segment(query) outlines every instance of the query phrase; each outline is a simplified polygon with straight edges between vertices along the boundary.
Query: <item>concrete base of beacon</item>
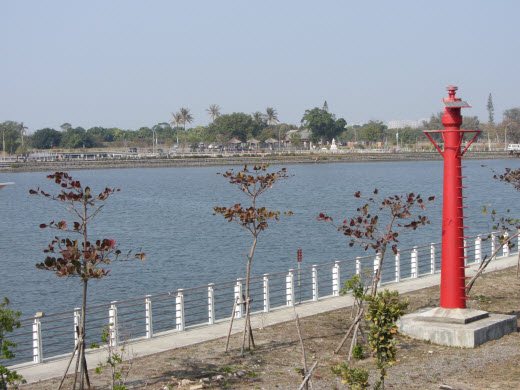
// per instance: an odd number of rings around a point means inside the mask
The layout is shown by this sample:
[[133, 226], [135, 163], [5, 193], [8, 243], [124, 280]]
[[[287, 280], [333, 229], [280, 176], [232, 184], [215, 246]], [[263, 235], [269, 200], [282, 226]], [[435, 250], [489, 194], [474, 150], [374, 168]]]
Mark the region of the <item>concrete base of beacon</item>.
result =
[[488, 341], [498, 339], [512, 332], [517, 331], [517, 317], [512, 315], [493, 314], [483, 311], [472, 309], [454, 309], [435, 308], [421, 310], [417, 312], [403, 316], [396, 322], [400, 333], [416, 339], [428, 340], [435, 344], [457, 347], [474, 348]]

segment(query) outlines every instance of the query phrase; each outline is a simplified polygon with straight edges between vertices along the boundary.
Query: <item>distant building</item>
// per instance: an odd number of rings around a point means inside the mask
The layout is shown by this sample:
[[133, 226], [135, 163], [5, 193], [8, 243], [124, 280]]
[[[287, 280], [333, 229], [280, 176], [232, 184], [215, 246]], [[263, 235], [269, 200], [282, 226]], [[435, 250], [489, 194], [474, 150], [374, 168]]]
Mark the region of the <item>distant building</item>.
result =
[[308, 148], [310, 147], [310, 143], [311, 131], [308, 129], [296, 130], [298, 129], [288, 130], [285, 136], [284, 141], [286, 144], [291, 142], [291, 137], [295, 134], [299, 134], [301, 138], [300, 138], [303, 144], [304, 148]]
[[295, 129], [287, 131], [285, 137], [285, 141], [290, 141], [290, 140], [293, 135], [294, 134], [299, 132], [299, 130], [298, 129]]
[[414, 120], [392, 120], [387, 123], [388, 130], [389, 129], [395, 129], [408, 127], [411, 128], [418, 128], [422, 126], [424, 120], [425, 121], [429, 121], [427, 120], [429, 119], [425, 118], [424, 119]]

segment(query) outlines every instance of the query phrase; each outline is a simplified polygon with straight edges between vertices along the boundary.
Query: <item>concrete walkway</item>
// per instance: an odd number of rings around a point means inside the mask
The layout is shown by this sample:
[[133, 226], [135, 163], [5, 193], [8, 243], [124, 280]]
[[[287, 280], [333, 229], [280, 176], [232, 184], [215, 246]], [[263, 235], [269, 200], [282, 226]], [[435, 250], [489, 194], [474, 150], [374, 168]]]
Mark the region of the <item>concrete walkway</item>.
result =
[[[229, 319], [223, 319], [212, 325], [202, 325], [182, 332], [172, 331], [157, 334], [151, 339], [138, 339], [130, 343], [127, 347], [133, 356], [140, 357], [181, 347], [195, 344], [227, 336], [229, 328]], [[268, 313], [257, 313], [252, 315], [251, 320], [253, 328], [260, 328], [294, 320], [296, 312], [301, 318], [351, 306], [354, 302], [350, 295], [335, 297], [323, 297], [317, 302], [306, 302], [290, 308], [283, 307], [274, 309]], [[10, 367], [20, 374], [30, 383], [57, 377], [61, 377], [70, 358], [70, 354], [45, 359], [42, 364], [26, 363]], [[440, 273], [425, 276], [415, 279], [407, 279], [398, 283], [384, 284], [383, 288], [397, 290], [400, 294], [438, 285], [440, 284]], [[491, 261], [485, 272], [487, 273], [507, 268], [516, 265], [517, 255]], [[89, 350], [86, 355], [88, 367], [92, 368], [96, 367], [98, 363], [106, 360], [107, 352], [102, 348], [95, 350]], [[243, 328], [243, 319], [234, 321], [232, 334], [240, 333]], [[466, 274], [470, 276], [475, 273], [478, 265], [474, 265], [466, 270]]]

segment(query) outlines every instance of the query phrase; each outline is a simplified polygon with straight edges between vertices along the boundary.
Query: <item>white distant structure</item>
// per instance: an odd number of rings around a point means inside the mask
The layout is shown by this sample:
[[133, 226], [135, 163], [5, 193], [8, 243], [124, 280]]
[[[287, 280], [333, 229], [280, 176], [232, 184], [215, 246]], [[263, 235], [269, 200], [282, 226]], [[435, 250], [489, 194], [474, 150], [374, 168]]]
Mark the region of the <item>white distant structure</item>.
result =
[[410, 128], [418, 128], [422, 126], [423, 121], [429, 121], [427, 120], [429, 119], [425, 118], [424, 119], [414, 120], [392, 120], [387, 123], [388, 130], [389, 129], [393, 129], [409, 127]]

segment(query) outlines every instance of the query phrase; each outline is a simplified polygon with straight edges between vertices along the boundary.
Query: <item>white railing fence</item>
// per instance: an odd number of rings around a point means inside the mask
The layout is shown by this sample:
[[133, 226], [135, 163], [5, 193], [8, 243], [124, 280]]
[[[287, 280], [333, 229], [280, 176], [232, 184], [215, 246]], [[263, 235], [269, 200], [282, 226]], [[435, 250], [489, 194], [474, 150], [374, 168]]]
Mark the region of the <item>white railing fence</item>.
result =
[[[139, 298], [88, 307], [86, 329], [88, 346], [92, 342], [99, 343], [103, 330], [108, 331], [110, 343], [115, 347], [125, 340], [151, 338], [158, 334], [166, 332], [180, 332], [204, 325], [211, 325], [220, 320], [230, 317], [236, 299], [235, 318], [241, 318], [245, 315], [244, 304], [245, 279], [173, 291]], [[254, 277], [250, 279], [251, 313], [268, 312], [276, 308], [292, 306], [305, 302], [315, 302], [324, 297], [339, 296], [344, 282], [357, 274], [369, 273], [377, 268], [380, 260], [379, 256], [366, 256], [324, 264]], [[7, 336], [18, 345], [14, 350], [16, 357], [9, 361], [0, 360], [0, 364], [11, 365], [26, 362], [42, 363], [44, 359], [70, 352], [77, 341], [76, 328], [80, 323], [80, 308], [71, 311], [23, 319], [20, 327]], [[382, 284], [398, 282], [406, 279], [423, 277], [440, 271], [441, 251], [440, 242], [397, 251], [396, 255], [390, 251], [385, 257], [382, 269]], [[497, 232], [466, 238], [465, 253], [467, 264], [479, 263], [497, 248]], [[509, 256], [509, 248], [504, 246], [502, 256]]]

